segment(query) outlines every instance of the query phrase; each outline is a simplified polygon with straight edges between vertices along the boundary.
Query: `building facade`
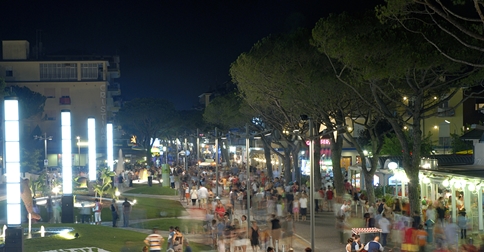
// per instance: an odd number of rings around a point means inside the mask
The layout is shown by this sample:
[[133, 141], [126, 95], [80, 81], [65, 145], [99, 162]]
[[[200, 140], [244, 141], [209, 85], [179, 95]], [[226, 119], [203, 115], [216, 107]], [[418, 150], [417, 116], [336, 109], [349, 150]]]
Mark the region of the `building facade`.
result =
[[3, 57], [0, 63], [0, 78], [3, 78], [8, 86], [28, 87], [32, 91], [42, 94], [47, 98], [45, 103], [43, 115], [36, 118], [31, 118], [24, 123], [24, 132], [31, 133], [37, 127], [48, 136], [52, 136], [52, 141], [49, 141], [47, 150], [49, 155], [49, 166], [57, 166], [61, 149], [60, 111], [66, 109], [70, 110], [72, 115], [73, 153], [79, 154], [74, 157], [73, 164], [85, 165], [86, 159], [81, 154], [81, 149], [75, 145], [76, 136], [80, 136], [78, 141], [87, 142], [87, 120], [90, 116], [96, 119], [96, 127], [97, 153], [105, 153], [106, 147], [106, 123], [112, 119], [114, 114], [118, 111], [121, 105], [119, 84], [114, 81], [120, 77], [119, 56], [67, 55], [55, 55], [45, 56], [40, 59], [30, 59], [29, 41], [2, 41]]

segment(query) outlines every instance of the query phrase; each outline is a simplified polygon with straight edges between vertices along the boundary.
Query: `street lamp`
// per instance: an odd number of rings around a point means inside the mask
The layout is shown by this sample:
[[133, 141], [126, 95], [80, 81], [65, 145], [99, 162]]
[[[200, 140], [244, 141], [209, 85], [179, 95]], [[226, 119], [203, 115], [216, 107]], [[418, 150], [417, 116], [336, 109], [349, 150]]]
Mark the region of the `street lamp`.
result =
[[43, 136], [41, 136], [35, 135], [34, 138], [38, 140], [43, 140], [44, 142], [44, 164], [46, 175], [46, 185], [50, 185], [49, 181], [48, 170], [48, 165], [47, 148], [47, 143], [48, 139], [49, 141], [53, 139], [52, 136], [48, 136], [48, 138], [45, 132]]
[[80, 138], [81, 140], [80, 136], [77, 136], [76, 139], [77, 139], [78, 153], [78, 165], [80, 169]]
[[35, 135], [34, 138], [38, 140], [43, 140], [44, 142], [44, 165], [47, 171], [48, 164], [47, 149], [47, 143], [48, 139], [49, 141], [53, 139], [53, 137], [52, 136], [48, 136], [48, 138], [45, 132], [43, 136], [41, 136]]
[[[314, 140], [313, 123], [311, 119], [312, 118], [308, 118], [309, 130], [310, 146], [309, 144], [310, 166], [310, 200], [311, 204], [314, 204], [314, 195], [315, 191], [314, 184], [315, 186], [314, 161]], [[313, 252], [315, 248], [314, 244], [315, 224], [315, 214], [312, 210], [311, 212], [310, 219], [310, 228], [311, 238], [310, 236], [311, 244], [311, 248]]]

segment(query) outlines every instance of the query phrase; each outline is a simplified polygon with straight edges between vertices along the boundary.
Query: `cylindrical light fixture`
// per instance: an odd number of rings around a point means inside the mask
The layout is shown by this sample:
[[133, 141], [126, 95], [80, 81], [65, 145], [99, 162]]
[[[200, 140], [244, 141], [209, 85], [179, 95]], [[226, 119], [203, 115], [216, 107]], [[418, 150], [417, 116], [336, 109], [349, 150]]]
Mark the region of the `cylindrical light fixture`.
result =
[[6, 96], [4, 103], [4, 134], [5, 144], [4, 153], [6, 172], [6, 184], [7, 206], [7, 226], [17, 226], [21, 224], [21, 206], [20, 202], [21, 198], [20, 192], [20, 155], [19, 132], [19, 115], [18, 100], [14, 98], [7, 98]]
[[113, 164], [114, 166], [113, 141], [113, 124], [111, 123], [107, 123], [106, 129], [107, 129], [106, 137], [107, 139], [107, 164], [109, 168], [110, 172], [114, 170]]
[[62, 144], [62, 163], [63, 193], [64, 195], [68, 194], [72, 194], [72, 150], [71, 127], [71, 112], [68, 110], [61, 110], [61, 122]]
[[95, 118], [88, 118], [88, 154], [89, 162], [88, 160], [89, 168], [89, 180], [92, 181], [96, 180], [96, 174], [97, 176], [96, 167], [96, 131], [95, 126], [96, 128], [95, 122]]

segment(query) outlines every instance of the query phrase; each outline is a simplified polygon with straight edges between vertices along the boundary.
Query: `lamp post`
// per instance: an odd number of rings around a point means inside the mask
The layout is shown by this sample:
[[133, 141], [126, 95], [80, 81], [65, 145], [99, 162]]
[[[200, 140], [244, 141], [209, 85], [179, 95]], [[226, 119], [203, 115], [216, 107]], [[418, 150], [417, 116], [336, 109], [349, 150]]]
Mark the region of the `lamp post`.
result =
[[[315, 186], [314, 167], [314, 137], [313, 126], [311, 118], [308, 118], [309, 128], [309, 133], [310, 143], [309, 147], [310, 161], [310, 203], [314, 205], [314, 195], [315, 191], [314, 184]], [[310, 221], [310, 233], [311, 247], [312, 251], [315, 251], [314, 243], [315, 227], [315, 212], [311, 210]], [[313, 206], [312, 209], [316, 209]]]
[[52, 136], [48, 136], [48, 138], [45, 132], [43, 136], [41, 136], [35, 135], [34, 138], [38, 140], [43, 140], [44, 142], [44, 166], [46, 174], [46, 185], [49, 185], [48, 167], [47, 147], [47, 141], [49, 141], [53, 139]]
[[53, 139], [52, 136], [48, 136], [48, 138], [45, 132], [44, 135], [39, 136], [37, 135], [34, 136], [35, 139], [39, 140], [43, 140], [44, 142], [44, 165], [47, 170], [47, 168], [48, 164], [46, 160], [48, 160], [47, 155], [47, 143], [48, 139], [49, 141]]
[[215, 128], [215, 155], [216, 177], [216, 196], [219, 196], [219, 181], [218, 164], [218, 158], [219, 160], [218, 151], [218, 147], [219, 149], [218, 142], [218, 137], [217, 128]]
[[201, 174], [200, 167], [200, 137], [199, 130], [197, 127], [197, 140], [196, 144], [197, 152], [197, 175], [199, 183], [197, 183], [198, 187], [197, 188], [201, 187], [200, 186], [200, 178]]
[[250, 219], [251, 199], [251, 193], [252, 187], [251, 189], [250, 170], [250, 164], [249, 149], [250, 145], [249, 132], [249, 127], [247, 123], [246, 125], [246, 162], [247, 182], [246, 188], [247, 194], [247, 221], [248, 225], [247, 230], [250, 230], [251, 224]]
[[80, 138], [81, 140], [80, 136], [77, 136], [76, 139], [77, 139], [78, 153], [78, 165], [80, 169]]

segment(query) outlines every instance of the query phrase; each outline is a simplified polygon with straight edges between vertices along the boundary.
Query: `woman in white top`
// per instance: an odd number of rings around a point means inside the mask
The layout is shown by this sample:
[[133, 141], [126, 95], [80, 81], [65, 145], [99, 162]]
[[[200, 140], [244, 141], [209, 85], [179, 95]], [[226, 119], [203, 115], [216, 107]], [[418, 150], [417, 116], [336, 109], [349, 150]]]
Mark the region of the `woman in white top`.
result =
[[308, 198], [306, 192], [303, 191], [302, 194], [301, 198], [299, 200], [300, 205], [300, 209], [301, 217], [302, 221], [306, 221], [307, 208]]
[[295, 221], [299, 221], [299, 196], [297, 192], [293, 201], [293, 207], [292, 211], [293, 209], [294, 219]]
[[189, 186], [185, 183], [184, 186], [185, 192], [186, 202], [188, 206], [189, 204], [190, 194], [190, 190]]
[[345, 247], [346, 252], [352, 252], [351, 247], [352, 241], [353, 243], [353, 238], [348, 238], [347, 243]]
[[198, 198], [198, 191], [196, 190], [196, 186], [193, 186], [191, 190], [190, 191], [190, 196], [191, 198], [193, 208], [195, 205], [196, 207], [196, 202]]

